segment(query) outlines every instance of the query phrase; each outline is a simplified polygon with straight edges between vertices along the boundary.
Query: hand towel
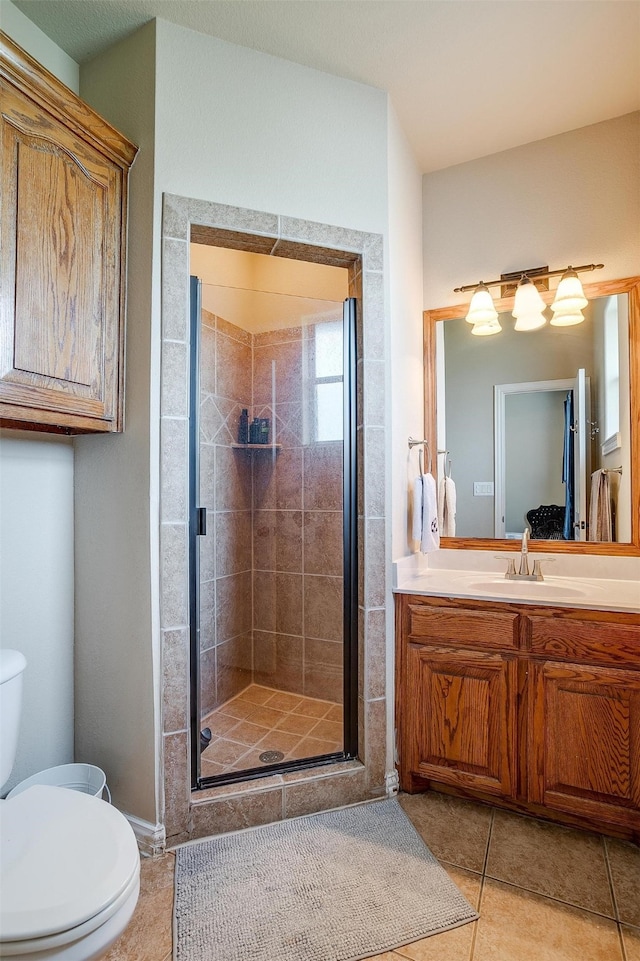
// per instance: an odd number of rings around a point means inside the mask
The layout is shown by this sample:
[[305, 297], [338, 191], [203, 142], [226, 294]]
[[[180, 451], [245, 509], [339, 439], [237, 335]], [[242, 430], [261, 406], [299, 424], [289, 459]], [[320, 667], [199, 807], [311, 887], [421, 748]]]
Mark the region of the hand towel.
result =
[[414, 484], [414, 499], [413, 532], [414, 540], [420, 541], [420, 549], [423, 554], [439, 548], [440, 539], [438, 523], [436, 482], [430, 473], [417, 478]]
[[603, 469], [594, 472], [591, 476], [591, 496], [589, 514], [589, 520], [588, 541], [609, 541], [613, 540], [612, 528], [611, 495], [609, 476]]
[[456, 489], [454, 481], [451, 477], [447, 476], [440, 480], [438, 496], [438, 519], [439, 529], [441, 536], [451, 537], [455, 536], [456, 499]]

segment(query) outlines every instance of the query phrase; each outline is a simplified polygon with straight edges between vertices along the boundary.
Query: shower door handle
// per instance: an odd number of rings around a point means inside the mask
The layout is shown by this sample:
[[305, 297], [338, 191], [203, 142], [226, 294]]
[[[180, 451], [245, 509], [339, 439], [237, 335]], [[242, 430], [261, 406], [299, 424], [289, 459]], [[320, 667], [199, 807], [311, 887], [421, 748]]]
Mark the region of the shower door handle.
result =
[[204, 507], [200, 507], [196, 509], [196, 536], [202, 536], [206, 535], [206, 531], [207, 509]]

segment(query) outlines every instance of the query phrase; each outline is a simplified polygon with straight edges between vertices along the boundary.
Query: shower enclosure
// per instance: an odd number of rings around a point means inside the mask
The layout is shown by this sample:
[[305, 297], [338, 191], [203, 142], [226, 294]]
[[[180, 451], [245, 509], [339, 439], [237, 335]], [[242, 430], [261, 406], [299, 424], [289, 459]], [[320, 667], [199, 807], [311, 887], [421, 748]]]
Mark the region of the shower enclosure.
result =
[[356, 368], [355, 301], [325, 299], [207, 283], [191, 277], [190, 477], [191, 783], [196, 788], [353, 757], [357, 754], [357, 615], [355, 405]]

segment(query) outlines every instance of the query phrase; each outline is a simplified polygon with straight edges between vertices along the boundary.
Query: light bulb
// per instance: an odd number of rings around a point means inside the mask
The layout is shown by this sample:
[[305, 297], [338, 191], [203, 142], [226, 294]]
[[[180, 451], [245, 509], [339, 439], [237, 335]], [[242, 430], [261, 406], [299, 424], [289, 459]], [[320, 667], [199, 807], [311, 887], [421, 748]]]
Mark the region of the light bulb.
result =
[[491, 295], [487, 287], [482, 283], [477, 286], [471, 300], [469, 310], [465, 318], [467, 322], [471, 324], [482, 323], [489, 323], [497, 321], [498, 317]]

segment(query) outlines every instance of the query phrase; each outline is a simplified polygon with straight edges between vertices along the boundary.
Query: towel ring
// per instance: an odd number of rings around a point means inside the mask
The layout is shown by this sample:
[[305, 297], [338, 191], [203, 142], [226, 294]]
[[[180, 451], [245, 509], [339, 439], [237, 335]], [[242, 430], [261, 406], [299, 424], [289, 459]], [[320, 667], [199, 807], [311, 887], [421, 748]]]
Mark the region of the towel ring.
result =
[[[431, 473], [432, 462], [431, 457], [431, 452], [429, 443], [427, 439], [419, 440], [415, 439], [410, 436], [408, 439], [408, 446], [410, 450], [417, 445], [423, 445], [426, 449], [428, 453], [428, 466], [427, 473]], [[419, 452], [419, 463], [421, 475], [423, 474], [422, 461], [422, 449]]]

